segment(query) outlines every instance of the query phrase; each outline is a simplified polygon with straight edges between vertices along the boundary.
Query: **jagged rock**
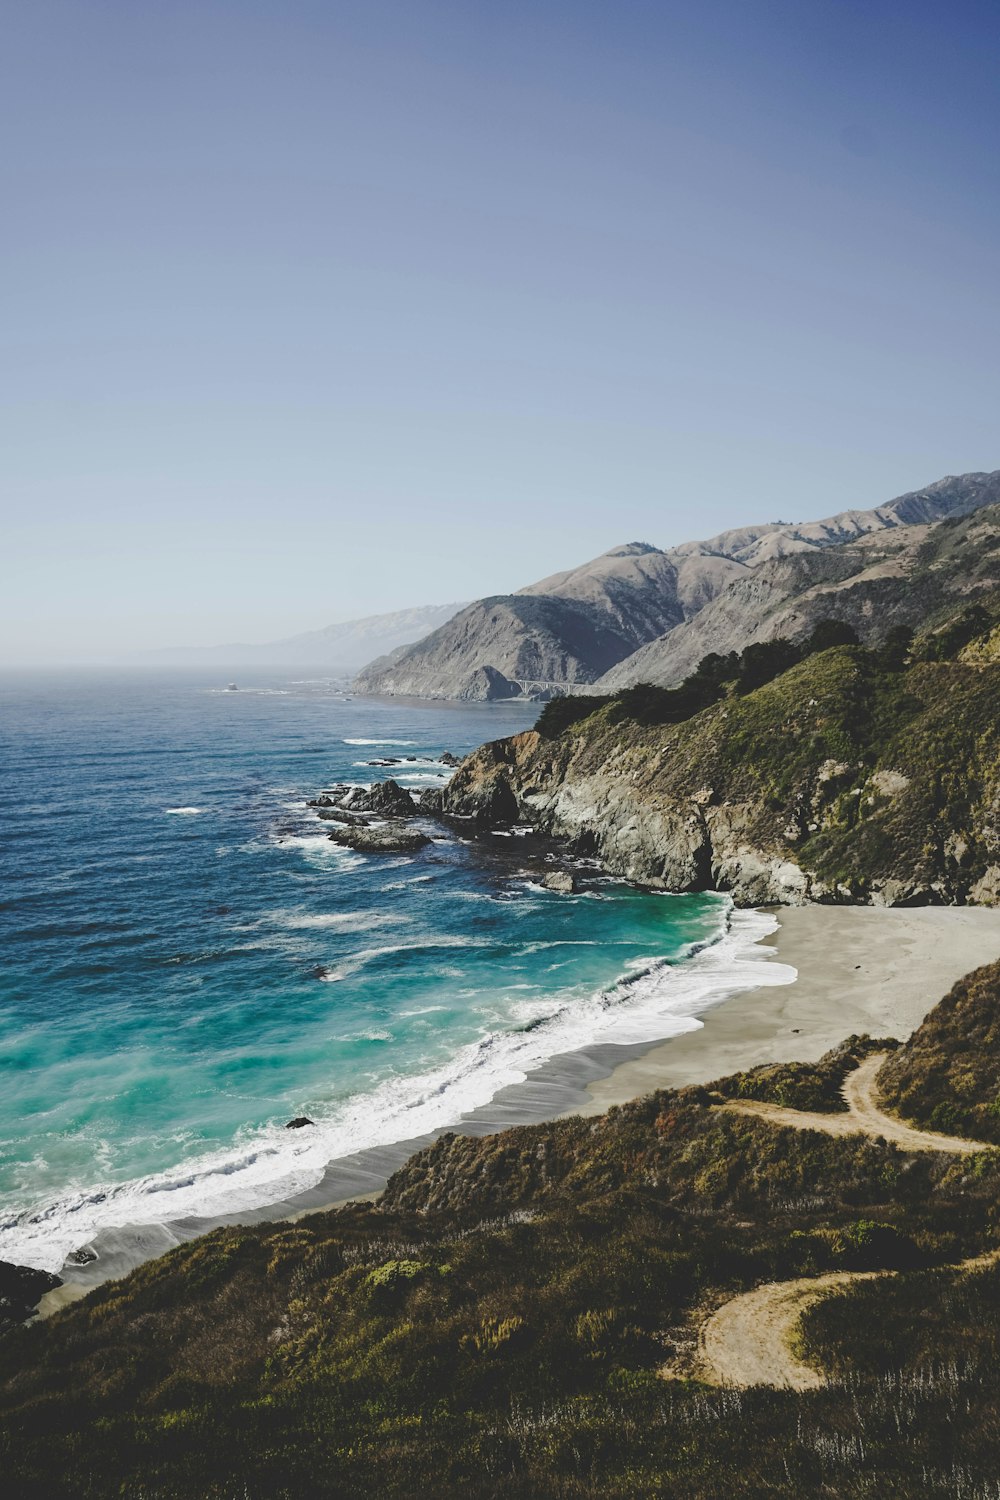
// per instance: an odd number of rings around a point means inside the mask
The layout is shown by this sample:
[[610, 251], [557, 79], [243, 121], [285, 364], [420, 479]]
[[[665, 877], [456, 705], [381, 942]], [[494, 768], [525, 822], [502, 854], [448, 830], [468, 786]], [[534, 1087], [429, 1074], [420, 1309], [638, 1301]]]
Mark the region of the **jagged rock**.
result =
[[380, 825], [361, 828], [338, 828], [329, 834], [330, 840], [341, 846], [361, 852], [413, 852], [432, 842], [427, 835], [401, 821], [391, 821]]
[[349, 801], [351, 811], [363, 811], [390, 818], [406, 817], [415, 815], [417, 808], [411, 794], [391, 778], [381, 782], [377, 782], [367, 789], [356, 789]]
[[308, 1117], [304, 1116], [300, 1116], [294, 1118], [286, 1123], [285, 1129], [299, 1129], [312, 1126], [316, 1123]]
[[418, 799], [418, 807], [420, 812], [429, 816], [440, 816], [443, 811], [443, 801], [444, 795], [443, 788], [437, 787], [431, 787], [422, 791]]
[[457, 768], [461, 763], [459, 758], [449, 751], [444, 751], [439, 758], [440, 763], [450, 768]]
[[541, 883], [547, 889], [554, 892], [566, 894], [571, 894], [576, 892], [578, 888], [576, 879], [570, 871], [553, 871], [545, 874]]

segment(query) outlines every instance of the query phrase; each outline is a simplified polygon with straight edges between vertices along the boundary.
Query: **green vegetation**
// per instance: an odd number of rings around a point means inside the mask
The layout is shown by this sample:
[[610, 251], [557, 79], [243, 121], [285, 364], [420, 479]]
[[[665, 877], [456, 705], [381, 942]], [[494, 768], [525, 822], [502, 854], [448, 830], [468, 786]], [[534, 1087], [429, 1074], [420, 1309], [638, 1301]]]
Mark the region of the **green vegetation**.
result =
[[757, 1100], [808, 1112], [839, 1112], [847, 1109], [842, 1090], [848, 1075], [867, 1055], [894, 1050], [899, 1044], [893, 1039], [874, 1039], [868, 1036], [852, 1036], [843, 1043], [827, 1052], [814, 1066], [796, 1063], [765, 1065], [727, 1077], [708, 1087], [726, 1097]]
[[[746, 650], [739, 658], [710, 658], [677, 690], [638, 686], [602, 702], [568, 699], [548, 706], [539, 723], [542, 741], [497, 773], [515, 817], [522, 786], [550, 794], [553, 813], [540, 814], [541, 825], [559, 834], [558, 791], [575, 780], [589, 784], [584, 799], [603, 809], [591, 831], [574, 824], [572, 835], [635, 879], [646, 878], [634, 840], [618, 866], [616, 818], [669, 806], [688, 818], [692, 801], [707, 809], [699, 880], [726, 889], [725, 869], [718, 870], [715, 808], [738, 810], [739, 839], [722, 826], [723, 844], [752, 849], [760, 860], [789, 861], [808, 873], [812, 895], [826, 900], [867, 901], [876, 893], [891, 903], [995, 902], [1000, 896], [1000, 857], [995, 834], [995, 808], [1000, 798], [1000, 653], [995, 619], [978, 605], [955, 611], [938, 629], [914, 641], [908, 629], [896, 626], [877, 649], [827, 643], [826, 625], [801, 649], [780, 640]], [[452, 803], [475, 805], [479, 769], [470, 763], [454, 781]], [[657, 844], [647, 840], [650, 878], [663, 866]], [[613, 803], [614, 782], [630, 788], [629, 807]], [[582, 716], [554, 741], [544, 737], [577, 712]], [[802, 658], [788, 668], [788, 651]]]
[[959, 981], [916, 1031], [912, 1044], [892, 1057], [879, 1075], [880, 1092], [888, 1107], [924, 1128], [1000, 1144], [1000, 1012], [992, 970], [979, 970]]
[[643, 682], [609, 697], [579, 696], [553, 699], [544, 706], [535, 727], [543, 738], [554, 738], [600, 709], [607, 709], [610, 722], [632, 721], [644, 725], [662, 725], [682, 723], [729, 694], [743, 695], [757, 689], [812, 655], [839, 646], [859, 646], [855, 629], [836, 620], [822, 620], [805, 642], [797, 645], [783, 638], [749, 645], [742, 653], [711, 654], [703, 658], [695, 672], [676, 688], [668, 689]]
[[[985, 1500], [995, 1492], [1000, 1396], [1000, 1319], [994, 1278], [961, 1281], [935, 1269], [994, 1245], [1000, 1151], [969, 1161], [926, 1153], [911, 1158], [887, 1143], [782, 1128], [714, 1108], [709, 1090], [662, 1091], [594, 1120], [572, 1119], [475, 1138], [446, 1135], [406, 1163], [377, 1205], [357, 1205], [290, 1224], [219, 1230], [101, 1289], [43, 1326], [19, 1331], [0, 1341], [0, 1443], [7, 1496], [204, 1500], [412, 1496], [584, 1500], [846, 1497]], [[711, 1390], [692, 1377], [690, 1351], [701, 1310], [756, 1283], [841, 1268], [899, 1271], [811, 1309], [802, 1330], [803, 1348], [841, 1378], [817, 1393]], [[874, 1044], [855, 1038], [813, 1067], [772, 1071], [767, 1085], [821, 1108], [848, 1066]], [[969, 1030], [963, 1066], [984, 1096], [994, 1084], [988, 1032], [978, 1053]], [[940, 1043], [926, 1026], [896, 1054], [914, 1080]], [[1000, 1011], [1000, 964], [970, 980], [978, 1009]]]

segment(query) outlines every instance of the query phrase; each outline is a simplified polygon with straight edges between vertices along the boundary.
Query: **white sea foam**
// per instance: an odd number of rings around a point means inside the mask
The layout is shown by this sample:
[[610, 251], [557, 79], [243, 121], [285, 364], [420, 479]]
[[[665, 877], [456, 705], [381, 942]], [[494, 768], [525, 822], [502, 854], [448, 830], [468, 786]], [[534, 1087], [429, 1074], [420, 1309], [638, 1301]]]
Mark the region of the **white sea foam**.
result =
[[280, 1125], [245, 1134], [232, 1148], [199, 1154], [170, 1171], [63, 1197], [0, 1223], [0, 1258], [58, 1272], [67, 1254], [90, 1240], [103, 1229], [130, 1224], [162, 1224], [188, 1216], [210, 1217], [247, 1211], [280, 1201], [317, 1185], [330, 1162], [363, 1149], [409, 1139], [456, 1123], [465, 1112], [487, 1104], [499, 1090], [517, 1083], [551, 1057], [600, 1042], [625, 1044], [647, 1043], [698, 1028], [698, 1013], [735, 993], [756, 987], [788, 984], [796, 978], [795, 968], [772, 960], [774, 951], [759, 942], [779, 925], [771, 915], [754, 911], [731, 911], [726, 932], [679, 964], [660, 961], [602, 993], [578, 1000], [552, 1002], [547, 1014], [532, 1003], [533, 1019], [521, 1030], [493, 1030], [461, 1048], [447, 1063], [412, 1078], [393, 1077], [322, 1115], [314, 1111], [315, 1129], [287, 1133]]
[[417, 745], [417, 741], [410, 740], [392, 739], [350, 738], [342, 739], [342, 744], [356, 746], [398, 746], [411, 747]]
[[183, 815], [188, 816], [201, 814], [204, 809], [194, 806], [183, 806], [164, 809], [165, 813], [171, 815]]
[[271, 920], [293, 929], [332, 928], [345, 928], [365, 931], [392, 926], [407, 925], [413, 918], [400, 914], [392, 914], [373, 909], [338, 913], [308, 914], [279, 911], [271, 914]]

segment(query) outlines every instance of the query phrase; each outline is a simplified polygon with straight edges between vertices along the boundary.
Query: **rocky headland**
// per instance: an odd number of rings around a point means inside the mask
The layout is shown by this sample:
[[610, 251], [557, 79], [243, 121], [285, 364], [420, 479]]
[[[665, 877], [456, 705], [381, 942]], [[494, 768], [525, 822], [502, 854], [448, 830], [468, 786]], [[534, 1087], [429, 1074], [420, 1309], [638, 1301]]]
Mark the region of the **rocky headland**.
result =
[[[636, 688], [605, 699], [564, 700], [545, 709], [537, 729], [485, 745], [463, 763], [444, 793], [444, 812], [488, 825], [522, 822], [569, 842], [572, 851], [598, 857], [609, 871], [646, 886], [673, 891], [722, 890], [742, 906], [820, 902], [901, 905], [996, 903], [1000, 897], [1000, 638], [991, 616], [966, 609], [951, 624], [914, 645], [878, 651], [847, 645], [814, 652], [749, 692], [730, 681], [706, 708], [690, 707], [691, 689]], [[774, 643], [773, 656], [780, 665], [783, 643]]]

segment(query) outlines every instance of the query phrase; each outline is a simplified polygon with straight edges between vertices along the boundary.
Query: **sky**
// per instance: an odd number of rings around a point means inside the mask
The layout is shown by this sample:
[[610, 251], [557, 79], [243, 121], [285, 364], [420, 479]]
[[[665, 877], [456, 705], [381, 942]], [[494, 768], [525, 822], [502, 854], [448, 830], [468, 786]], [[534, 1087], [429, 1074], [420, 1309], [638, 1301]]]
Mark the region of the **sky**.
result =
[[994, 5], [914, 0], [314, 0], [9, 0], [0, 62], [0, 662], [104, 658], [149, 647], [266, 640], [385, 610], [508, 591], [632, 539], [663, 546], [757, 520], [798, 520], [876, 504], [948, 474], [1000, 467], [999, 21]]

